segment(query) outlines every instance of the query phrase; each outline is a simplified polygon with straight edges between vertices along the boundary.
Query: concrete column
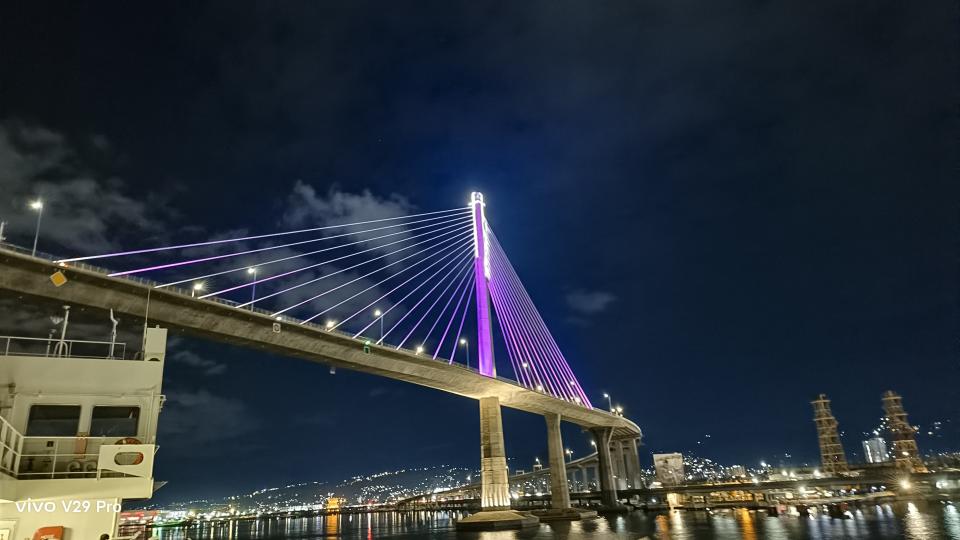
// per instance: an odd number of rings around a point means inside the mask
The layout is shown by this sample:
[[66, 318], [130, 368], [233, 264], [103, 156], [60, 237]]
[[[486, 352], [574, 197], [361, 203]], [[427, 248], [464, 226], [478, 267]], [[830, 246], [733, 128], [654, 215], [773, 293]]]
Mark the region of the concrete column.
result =
[[610, 446], [613, 429], [605, 427], [591, 429], [597, 445], [598, 455], [598, 467], [599, 485], [601, 493], [601, 504], [606, 507], [614, 507], [618, 506], [616, 487], [614, 483], [613, 465], [610, 450]]
[[622, 445], [622, 441], [617, 440], [612, 443], [612, 456], [614, 464], [613, 468], [613, 472], [615, 479], [616, 490], [622, 490], [627, 488], [627, 481], [624, 463], [624, 454]]
[[637, 440], [632, 438], [627, 445], [626, 454], [626, 462], [628, 479], [634, 489], [638, 489], [642, 487], [642, 481], [638, 453]]
[[588, 484], [587, 469], [582, 466], [577, 468], [579, 475], [578, 487], [578, 491], [586, 491]]
[[484, 510], [491, 510], [510, 509], [510, 495], [500, 406], [498, 397], [488, 397], [479, 399], [480, 407], [481, 439], [481, 505]]
[[551, 484], [551, 508], [556, 509], [565, 509], [570, 508], [570, 501], [569, 490], [566, 472], [566, 463], [560, 428], [562, 418], [557, 414], [549, 413], [544, 415], [546, 420]]

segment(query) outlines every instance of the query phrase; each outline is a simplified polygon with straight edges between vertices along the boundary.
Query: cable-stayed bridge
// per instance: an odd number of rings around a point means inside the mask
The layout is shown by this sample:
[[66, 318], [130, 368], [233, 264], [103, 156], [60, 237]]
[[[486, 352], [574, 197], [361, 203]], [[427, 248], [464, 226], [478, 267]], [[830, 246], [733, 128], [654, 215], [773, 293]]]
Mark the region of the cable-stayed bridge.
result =
[[[481, 417], [482, 504], [485, 510], [508, 510], [510, 502], [500, 409], [503, 405], [546, 417], [551, 466], [555, 508], [569, 508], [560, 423], [563, 419], [592, 430], [598, 445], [601, 489], [606, 505], [616, 505], [616, 482], [609, 449], [640, 438], [640, 428], [621, 415], [594, 408], [485, 217], [483, 195], [474, 192], [467, 207], [274, 233], [217, 239], [60, 259], [37, 257], [11, 249], [0, 250], [0, 288], [64, 303], [112, 310], [144, 319], [146, 324], [162, 323], [210, 338], [410, 382], [480, 400]], [[509, 360], [497, 364], [496, 356]]]

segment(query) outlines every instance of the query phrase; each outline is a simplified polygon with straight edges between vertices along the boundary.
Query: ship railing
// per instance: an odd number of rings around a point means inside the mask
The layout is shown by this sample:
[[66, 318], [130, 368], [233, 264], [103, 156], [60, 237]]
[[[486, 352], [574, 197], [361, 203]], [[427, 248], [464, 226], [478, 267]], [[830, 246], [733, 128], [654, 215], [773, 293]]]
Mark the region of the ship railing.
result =
[[126, 342], [118, 342], [83, 340], [62, 340], [55, 338], [41, 338], [14, 336], [0, 336], [0, 343], [2, 356], [28, 356], [66, 358], [110, 359], [126, 359]]
[[24, 436], [17, 430], [4, 418], [0, 416], [0, 472], [12, 477], [16, 477], [20, 466], [20, 462]]
[[[135, 444], [118, 446], [119, 441], [116, 436], [106, 437], [79, 437], [23, 436], [19, 456], [19, 466], [16, 470], [16, 477], [20, 479], [50, 479], [140, 476], [140, 474], [129, 475], [117, 471], [136, 466], [148, 459], [149, 468], [152, 469], [153, 454], [157, 448], [153, 445]], [[104, 456], [116, 457], [115, 463], [100, 463]]]

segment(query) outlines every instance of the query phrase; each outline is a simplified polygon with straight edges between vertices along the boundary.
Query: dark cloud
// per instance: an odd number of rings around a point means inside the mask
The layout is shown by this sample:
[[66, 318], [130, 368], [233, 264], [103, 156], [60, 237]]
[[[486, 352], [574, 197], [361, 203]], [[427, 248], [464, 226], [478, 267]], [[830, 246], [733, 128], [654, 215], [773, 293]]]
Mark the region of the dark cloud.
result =
[[197, 370], [203, 374], [209, 376], [215, 376], [224, 374], [228, 366], [224, 363], [205, 358], [193, 352], [185, 350], [179, 350], [167, 356], [170, 361], [181, 363]]
[[566, 295], [565, 299], [570, 309], [580, 315], [588, 316], [598, 314], [606, 310], [612, 302], [616, 301], [616, 297], [611, 293], [603, 291], [596, 291], [574, 290]]
[[231, 452], [248, 447], [251, 443], [250, 436], [261, 427], [261, 419], [240, 399], [218, 395], [207, 389], [168, 391], [159, 425], [158, 440], [164, 449], [177, 456], [213, 456], [222, 451], [223, 445], [232, 446]]
[[[22, 244], [31, 243], [38, 213], [28, 207], [29, 202], [39, 199], [44, 203], [41, 225], [43, 243], [38, 247], [59, 250], [70, 249], [83, 253], [100, 252], [118, 247], [119, 241], [131, 231], [150, 237], [161, 234], [163, 225], [159, 215], [172, 212], [149, 192], [140, 191], [137, 195], [122, 179], [104, 174], [86, 163], [89, 152], [71, 142], [64, 134], [42, 127], [9, 120], [0, 123], [0, 190], [4, 195], [0, 200], [0, 215], [7, 222], [6, 235]], [[95, 135], [90, 146], [98, 152], [108, 151], [105, 138]]]

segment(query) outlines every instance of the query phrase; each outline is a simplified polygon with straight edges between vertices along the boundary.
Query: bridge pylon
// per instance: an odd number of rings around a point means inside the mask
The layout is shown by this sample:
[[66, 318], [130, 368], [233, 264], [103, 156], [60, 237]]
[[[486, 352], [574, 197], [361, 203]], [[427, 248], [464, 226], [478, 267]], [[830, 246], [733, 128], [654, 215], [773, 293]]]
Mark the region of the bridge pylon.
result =
[[[494, 396], [480, 398], [481, 456], [481, 503], [482, 511], [457, 521], [457, 527], [461, 529], [496, 529], [519, 528], [536, 524], [539, 520], [530, 514], [512, 511], [510, 507], [509, 474], [506, 458], [499, 398]], [[477, 316], [477, 337], [478, 367], [481, 375], [496, 378], [491, 317], [489, 283], [491, 272], [488, 247], [488, 228], [485, 217], [485, 202], [481, 192], [472, 192], [470, 202], [473, 220], [474, 260], [474, 281]]]

